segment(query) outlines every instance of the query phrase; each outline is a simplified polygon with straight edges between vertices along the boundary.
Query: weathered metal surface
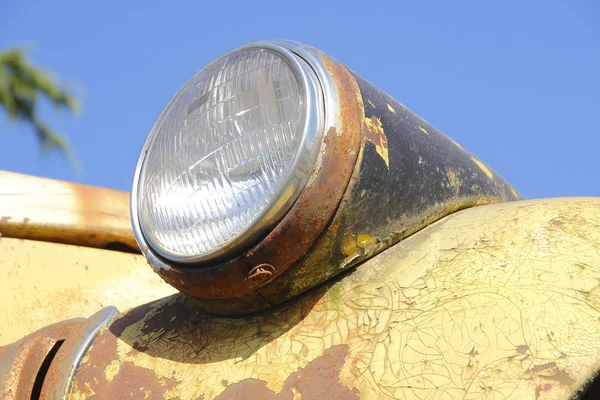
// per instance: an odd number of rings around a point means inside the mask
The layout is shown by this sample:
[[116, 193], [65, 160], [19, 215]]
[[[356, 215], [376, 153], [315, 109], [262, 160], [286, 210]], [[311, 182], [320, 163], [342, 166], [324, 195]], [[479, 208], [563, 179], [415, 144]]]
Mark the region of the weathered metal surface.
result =
[[357, 165], [338, 211], [327, 230], [306, 256], [283, 275], [258, 291], [271, 303], [279, 304], [321, 283], [363, 261], [450, 213], [473, 206], [522, 199], [513, 187], [462, 147], [385, 93], [354, 73], [364, 105], [363, 140]]
[[[362, 94], [365, 111], [365, 143], [362, 161], [357, 179], [351, 189], [344, 225], [339, 229], [357, 236], [362, 233], [388, 243], [394, 243], [415, 225], [419, 225], [423, 219], [428, 219], [431, 214], [446, 215], [445, 209], [456, 210], [474, 204], [519, 200], [523, 199], [512, 186], [465, 149], [397, 101], [358, 75], [354, 74]], [[368, 212], [369, 218], [363, 218]]]
[[175, 289], [164, 283], [148, 266], [144, 256], [134, 254], [46, 242], [0, 237], [0, 345], [13, 342], [28, 334], [57, 321], [78, 317], [87, 317], [109, 304], [122, 309], [126, 309], [175, 293]]
[[4, 400], [37, 399], [49, 364], [60, 345], [84, 319], [75, 319], [73, 320], [65, 321], [48, 326], [27, 336], [13, 344], [0, 347], [0, 398]]
[[79, 323], [76, 328], [72, 330], [60, 347], [53, 361], [48, 368], [47, 373], [42, 386], [40, 400], [67, 400], [72, 388], [72, 384], [76, 370], [80, 363], [82, 358], [101, 331], [109, 325], [118, 313], [118, 311], [115, 307], [109, 306], [98, 312], [86, 320]]
[[0, 171], [0, 236], [38, 240], [138, 252], [138, 248], [134, 238], [129, 215], [129, 193], [120, 191], [8, 172]]
[[[335, 118], [341, 126], [332, 126], [327, 129], [320, 157], [307, 186], [303, 191], [291, 210], [266, 238], [253, 248], [233, 260], [211, 267], [193, 268], [172, 265], [158, 271], [163, 279], [184, 293], [200, 299], [215, 299], [204, 304], [214, 312], [227, 313], [246, 313], [271, 306], [261, 295], [251, 292], [278, 276], [306, 253], [330, 221], [336, 210], [351, 176], [358, 154], [360, 140], [362, 108], [359, 104], [358, 87], [350, 74], [340, 63], [324, 58], [327, 68], [333, 79], [335, 94], [340, 107]], [[270, 264], [273, 268], [273, 276], [268, 280], [248, 279], [250, 270], [261, 264]]]
[[504, 203], [470, 208], [441, 219], [336, 279], [279, 308], [246, 317], [214, 317], [200, 311], [179, 294], [131, 310], [103, 331], [84, 358], [75, 377], [71, 399], [139, 398], [204, 399], [259, 398], [263, 399], [386, 398], [478, 399], [483, 398], [565, 399], [574, 394], [597, 372], [600, 361], [600, 199], [553, 199]]

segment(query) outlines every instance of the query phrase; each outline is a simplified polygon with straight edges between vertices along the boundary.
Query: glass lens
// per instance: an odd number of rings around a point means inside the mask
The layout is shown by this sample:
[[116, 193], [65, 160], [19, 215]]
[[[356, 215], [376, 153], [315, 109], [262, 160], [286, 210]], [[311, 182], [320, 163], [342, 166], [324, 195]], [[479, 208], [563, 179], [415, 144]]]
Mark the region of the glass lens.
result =
[[299, 77], [282, 57], [269, 50], [255, 49], [234, 53], [214, 63], [191, 78], [172, 99], [150, 133], [154, 138], [148, 149], [142, 170], [138, 190], [138, 214], [143, 234], [157, 252], [167, 258], [174, 256], [178, 258], [197, 257], [229, 244], [255, 223], [258, 214], [275, 201], [274, 197], [285, 186], [286, 176], [300, 145], [304, 120], [303, 105], [305, 101]]

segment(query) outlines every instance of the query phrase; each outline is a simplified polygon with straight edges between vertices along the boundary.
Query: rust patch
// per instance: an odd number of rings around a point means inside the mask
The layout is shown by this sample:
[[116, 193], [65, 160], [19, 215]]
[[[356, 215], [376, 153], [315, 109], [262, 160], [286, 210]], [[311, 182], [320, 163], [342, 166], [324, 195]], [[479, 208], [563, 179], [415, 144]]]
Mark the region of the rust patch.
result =
[[[189, 371], [195, 371], [193, 365], [220, 362], [237, 356], [245, 359], [274, 339], [272, 334], [284, 335], [288, 329], [298, 324], [310, 311], [318, 299], [313, 296], [281, 314], [276, 313], [265, 319], [257, 317], [241, 318], [213, 318], [188, 304], [189, 299], [180, 293], [173, 296], [131, 311], [114, 322], [111, 327], [103, 332], [90, 348], [79, 367], [73, 387], [74, 398], [122, 398], [114, 395], [129, 373], [131, 381], [138, 381], [138, 386], [153, 395], [148, 398], [163, 398], [162, 390], [157, 392], [156, 383], [166, 386], [167, 396], [179, 393], [178, 389], [189, 382], [168, 374], [149, 374], [144, 367], [132, 360], [153, 359], [164, 359], [174, 363], [173, 371], [188, 364]], [[231, 385], [229, 376], [220, 376], [217, 381], [224, 386]], [[128, 345], [124, 356], [120, 346], [124, 341]], [[144, 398], [145, 392], [133, 392], [130, 394]], [[239, 346], [231, 347], [237, 341]], [[214, 349], [206, 351], [207, 347]]]
[[552, 375], [548, 375], [546, 378], [557, 382], [562, 385], [569, 386], [575, 382], [575, 380], [570, 377], [566, 372], [557, 368], [556, 367], [555, 373]]
[[549, 384], [545, 384], [542, 386], [537, 386], [535, 390], [535, 395], [537, 400], [538, 399], [542, 391], [546, 392], [552, 389], [552, 386]]
[[[113, 360], [117, 360], [117, 338], [111, 334], [105, 332], [93, 343], [79, 367], [77, 371], [76, 382], [85, 382], [85, 388], [86, 398], [97, 393], [101, 393], [104, 387], [109, 386], [105, 372], [104, 367], [109, 365]], [[114, 376], [111, 385], [115, 384]], [[119, 372], [123, 371], [120, 367]]]
[[260, 283], [265, 283], [272, 279], [274, 275], [275, 269], [269, 264], [264, 263], [258, 265], [254, 267], [249, 271], [248, 278], [250, 280], [256, 281]]
[[6, 196], [0, 196], [0, 206], [4, 215], [0, 217], [3, 235], [9, 237], [28, 239], [103, 248], [112, 243], [120, 243], [128, 247], [129, 251], [138, 252], [129, 217], [129, 194], [121, 191], [7, 172], [0, 171], [0, 187]]
[[70, 320], [51, 325], [27, 336], [14, 344], [0, 347], [0, 398], [6, 400], [33, 398], [32, 394], [37, 375], [47, 355], [59, 342], [65, 340], [70, 333], [77, 327], [81, 319]]
[[566, 223], [558, 218], [554, 218], [549, 221], [550, 223], [551, 224], [557, 227], [561, 227], [566, 224]]
[[269, 400], [292, 400], [296, 398], [305, 399], [333, 399], [348, 400], [359, 399], [359, 391], [355, 388], [351, 389], [342, 384], [339, 379], [340, 373], [349, 352], [348, 345], [338, 345], [329, 349], [302, 369], [289, 376], [280, 393], [275, 393], [266, 387], [266, 382], [255, 379], [248, 379], [230, 386], [215, 399], [224, 400], [244, 400], [249, 398]]
[[77, 372], [76, 381], [76, 391], [85, 394], [85, 398], [92, 399], [135, 398], [165, 398], [168, 391], [177, 387], [179, 382], [173, 378], [157, 377], [153, 371], [132, 364], [128, 362], [120, 362], [117, 355], [117, 341], [119, 340], [111, 330], [115, 330], [119, 335], [130, 324], [137, 322], [144, 317], [151, 307], [147, 305], [134, 310], [115, 322], [110, 330], [105, 331], [94, 343], [88, 351]]
[[170, 390], [177, 387], [178, 382], [172, 378], [158, 378], [151, 370], [139, 367], [127, 362], [119, 363], [119, 368], [118, 372], [112, 379], [108, 385], [108, 383], [95, 388], [94, 393], [86, 397], [89, 399], [112, 399], [125, 398], [148, 399], [161, 399], [166, 398], [166, 393]]
[[[56, 355], [52, 363], [48, 368], [46, 378], [43, 382], [41, 399], [46, 400], [65, 397], [70, 393], [75, 373], [81, 361], [82, 351], [86, 351], [89, 346], [101, 331], [106, 329], [106, 325], [111, 321], [117, 312], [116, 308], [109, 306], [99, 311], [87, 319], [79, 323], [76, 329], [71, 332], [68, 338], [66, 338]], [[104, 379], [110, 374], [105, 374]]]
[[528, 371], [532, 372], [540, 372], [549, 369], [553, 369], [557, 367], [556, 362], [549, 362], [549, 363], [538, 365], [537, 365], [533, 367]]
[[521, 354], [525, 354], [529, 349], [530, 348], [526, 345], [520, 345], [516, 347], [516, 351]]
[[575, 380], [569, 376], [566, 372], [562, 370], [557, 366], [556, 362], [550, 362], [545, 364], [537, 365], [529, 369], [529, 372], [550, 380], [558, 382], [561, 385], [569, 386], [575, 382]]

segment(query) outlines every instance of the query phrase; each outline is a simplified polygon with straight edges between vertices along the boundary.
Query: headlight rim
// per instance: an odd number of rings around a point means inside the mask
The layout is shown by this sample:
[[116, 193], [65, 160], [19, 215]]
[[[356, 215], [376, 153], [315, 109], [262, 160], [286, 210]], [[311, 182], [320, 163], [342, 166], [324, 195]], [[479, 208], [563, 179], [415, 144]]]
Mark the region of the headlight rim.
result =
[[[152, 259], [160, 260], [159, 265], [178, 265], [182, 267], [204, 267], [217, 264], [232, 258], [257, 244], [276, 226], [292, 207], [309, 181], [321, 149], [326, 123], [323, 87], [313, 68], [301, 57], [290, 49], [285, 41], [273, 40], [263, 40], [242, 45], [219, 56], [192, 75], [174, 94], [156, 119], [145, 140], [136, 165], [132, 187], [130, 204], [133, 229], [136, 240], [145, 254], [151, 253]], [[185, 92], [188, 83], [222, 60], [236, 53], [251, 50], [264, 50], [273, 52], [285, 61], [298, 79], [305, 103], [302, 107], [300, 120], [304, 122], [301, 135], [301, 141], [286, 174], [278, 179], [278, 188], [261, 211], [255, 215], [242, 231], [210, 251], [195, 256], [180, 256], [164, 249], [149, 235], [145, 234], [140, 218], [140, 201], [143, 196], [141, 188], [148, 152], [157, 136], [158, 129], [172, 108]], [[282, 202], [284, 192], [289, 186], [294, 186], [294, 191]], [[270, 219], [265, 218], [268, 214], [272, 215]], [[278, 203], [278, 209], [273, 208]]]

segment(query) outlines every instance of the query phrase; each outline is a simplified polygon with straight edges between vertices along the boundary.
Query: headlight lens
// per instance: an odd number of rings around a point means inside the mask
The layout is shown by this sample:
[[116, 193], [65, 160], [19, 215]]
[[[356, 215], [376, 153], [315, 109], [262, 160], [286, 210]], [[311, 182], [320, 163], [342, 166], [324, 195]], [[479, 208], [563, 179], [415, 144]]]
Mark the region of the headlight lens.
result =
[[237, 247], [246, 248], [264, 236], [265, 232], [281, 219], [299, 195], [313, 167], [320, 143], [319, 138], [320, 89], [308, 66], [295, 56], [261, 48], [252, 48], [227, 54], [197, 73], [175, 95], [160, 116], [150, 132], [142, 162], [136, 190], [138, 221], [145, 239], [159, 255], [176, 262], [197, 262], [215, 260]]

